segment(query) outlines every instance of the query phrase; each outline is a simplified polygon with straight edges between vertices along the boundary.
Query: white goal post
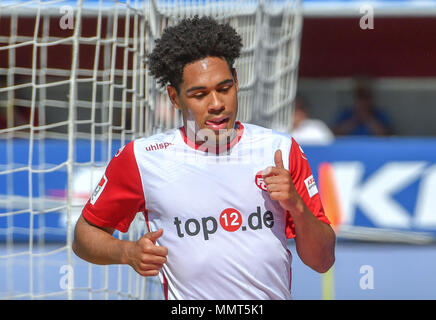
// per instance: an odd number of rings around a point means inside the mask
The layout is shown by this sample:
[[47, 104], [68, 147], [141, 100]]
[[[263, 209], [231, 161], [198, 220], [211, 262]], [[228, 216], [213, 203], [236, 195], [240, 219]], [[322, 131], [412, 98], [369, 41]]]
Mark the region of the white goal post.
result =
[[[148, 73], [145, 57], [166, 26], [175, 24], [184, 17], [210, 15], [235, 27], [242, 37], [244, 47], [236, 66], [240, 86], [238, 120], [290, 132], [296, 86], [302, 21], [300, 0], [139, 0], [111, 1], [107, 0], [69, 1], [56, 0], [0, 1], [0, 299], [163, 299], [163, 294], [157, 277], [143, 278], [128, 266], [97, 266], [85, 262], [74, 255], [71, 248], [74, 225], [84, 205], [100, 179], [107, 164], [119, 148], [134, 139], [181, 125], [181, 116], [171, 105], [165, 93]], [[135, 240], [145, 232], [144, 218], [139, 212], [127, 234], [115, 232], [117, 238]]]

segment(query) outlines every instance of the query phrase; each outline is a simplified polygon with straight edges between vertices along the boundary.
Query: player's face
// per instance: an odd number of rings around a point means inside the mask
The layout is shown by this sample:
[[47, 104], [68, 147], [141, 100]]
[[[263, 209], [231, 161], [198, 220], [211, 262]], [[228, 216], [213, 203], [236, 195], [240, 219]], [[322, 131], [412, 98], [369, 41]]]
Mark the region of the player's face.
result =
[[234, 129], [238, 106], [237, 101], [238, 84], [237, 80], [236, 73], [231, 71], [225, 59], [214, 57], [208, 57], [185, 66], [183, 74], [183, 81], [179, 88], [179, 93], [174, 87], [168, 86], [168, 93], [175, 107], [181, 109], [184, 120], [185, 130], [194, 132], [197, 142], [208, 140], [205, 136], [209, 138], [212, 135], [216, 138], [214, 142], [219, 143], [225, 143], [228, 137], [237, 133]]

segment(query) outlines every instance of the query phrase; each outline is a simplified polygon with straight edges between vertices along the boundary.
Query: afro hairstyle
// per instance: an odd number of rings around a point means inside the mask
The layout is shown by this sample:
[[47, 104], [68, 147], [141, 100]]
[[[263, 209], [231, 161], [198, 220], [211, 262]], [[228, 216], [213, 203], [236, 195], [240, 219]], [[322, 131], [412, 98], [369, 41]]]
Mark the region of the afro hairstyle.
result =
[[235, 59], [239, 57], [242, 46], [242, 42], [241, 38], [234, 28], [227, 23], [221, 24], [211, 17], [201, 17], [195, 16], [193, 19], [187, 18], [180, 21], [177, 25], [166, 28], [161, 37], [155, 41], [155, 47], [151, 53], [147, 56], [147, 62], [150, 72], [162, 87], [169, 85], [174, 86], [178, 92], [179, 86], [183, 80], [183, 70], [186, 65], [208, 57], [219, 57], [224, 58], [232, 71]]

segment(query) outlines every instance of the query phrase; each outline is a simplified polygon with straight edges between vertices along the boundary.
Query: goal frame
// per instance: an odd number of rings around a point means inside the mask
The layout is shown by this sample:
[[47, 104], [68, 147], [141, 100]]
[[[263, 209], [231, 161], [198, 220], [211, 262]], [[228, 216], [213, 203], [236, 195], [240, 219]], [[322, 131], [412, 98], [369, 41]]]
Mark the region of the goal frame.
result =
[[[0, 34], [0, 57], [7, 55], [8, 65], [0, 65], [0, 77], [5, 75], [6, 85], [0, 87], [0, 104], [7, 100], [6, 113], [6, 127], [0, 127], [1, 147], [5, 152], [0, 164], [0, 203], [4, 206], [0, 214], [0, 235], [5, 241], [5, 250], [0, 252], [0, 263], [15, 280], [11, 267], [16, 263], [25, 263], [28, 270], [27, 292], [15, 292], [14, 283], [7, 284], [13, 291], [0, 292], [0, 298], [16, 299], [20, 298], [39, 299], [61, 298], [74, 299], [82, 292], [90, 299], [130, 299], [163, 298], [154, 292], [148, 293], [148, 287], [158, 286], [157, 279], [140, 278], [131, 268], [86, 265], [88, 275], [87, 286], [76, 285], [80, 278], [75, 268], [78, 262], [72, 251], [74, 225], [78, 214], [97, 183], [102, 171], [118, 149], [131, 140], [179, 126], [182, 122], [181, 114], [174, 112], [165, 92], [148, 73], [145, 57], [166, 26], [174, 24], [181, 19], [195, 15], [211, 15], [234, 26], [242, 35], [244, 42], [241, 58], [236, 61], [240, 84], [239, 119], [283, 131], [290, 131], [296, 89], [302, 19], [300, 0], [250, 0], [230, 1], [158, 0], [92, 1], [90, 6], [83, 1], [42, 0], [38, 1], [0, 1], [0, 24], [7, 20], [9, 35]], [[46, 286], [38, 281], [38, 263], [45, 258], [61, 254], [65, 255], [59, 268], [59, 290], [48, 292], [37, 289]], [[145, 231], [143, 215], [139, 212], [128, 233], [115, 233], [119, 239], [137, 239]], [[72, 54], [64, 59], [71, 61], [68, 68], [53, 67], [56, 55], [50, 50], [67, 46]], [[54, 19], [65, 22], [72, 6], [74, 27], [65, 31], [65, 37], [59, 32], [52, 33]], [[65, 178], [64, 194], [60, 189], [47, 190], [51, 180], [59, 171]], [[18, 124], [14, 113], [20, 108], [28, 108], [29, 112], [27, 122]], [[21, 65], [22, 57], [28, 53], [23, 48], [31, 48], [31, 67]], [[22, 27], [20, 23], [33, 22], [33, 32], [25, 35], [20, 34]], [[89, 170], [83, 176], [86, 187], [77, 188], [78, 175], [84, 170]], [[21, 214], [29, 217], [25, 227], [14, 225]], [[54, 227], [45, 219], [58, 213], [59, 224]], [[89, 19], [96, 19], [95, 36], [89, 35]], [[94, 288], [95, 274], [104, 274], [101, 286]], [[93, 56], [85, 56], [82, 50], [87, 46], [94, 47]], [[51, 123], [50, 116], [57, 112], [65, 117]], [[66, 156], [60, 161], [51, 160], [56, 152]], [[25, 190], [20, 195], [14, 192], [20, 182]], [[16, 155], [18, 149], [25, 149], [23, 160]], [[16, 242], [24, 243], [24, 250], [16, 251]], [[46, 249], [50, 243], [65, 243], [54, 248]], [[19, 75], [27, 80], [23, 83], [16, 82]], [[119, 276], [117, 280], [110, 280], [113, 273]], [[114, 290], [109, 281], [116, 281]], [[83, 92], [91, 93], [85, 100]], [[17, 178], [23, 172], [27, 178]]]

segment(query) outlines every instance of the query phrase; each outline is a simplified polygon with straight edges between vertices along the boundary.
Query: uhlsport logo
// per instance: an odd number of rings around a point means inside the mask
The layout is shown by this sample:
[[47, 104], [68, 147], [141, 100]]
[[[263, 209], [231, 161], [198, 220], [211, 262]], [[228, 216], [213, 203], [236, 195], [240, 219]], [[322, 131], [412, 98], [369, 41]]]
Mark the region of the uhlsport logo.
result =
[[146, 151], [154, 151], [163, 149], [167, 149], [173, 143], [165, 142], [163, 143], [158, 143], [152, 144], [146, 147]]
[[174, 218], [174, 224], [176, 227], [177, 235], [181, 238], [185, 237], [185, 235], [190, 236], [197, 236], [201, 234], [205, 240], [209, 240], [211, 235], [217, 233], [220, 225], [224, 231], [231, 232], [241, 231], [246, 232], [250, 230], [259, 230], [263, 228], [272, 228], [274, 224], [274, 217], [272, 212], [268, 210], [262, 214], [261, 208], [258, 205], [256, 212], [249, 214], [247, 219], [247, 223], [244, 224], [243, 218], [240, 212], [233, 208], [227, 208], [222, 211], [218, 219], [212, 216], [201, 218], [201, 221], [194, 218], [187, 219], [186, 221], [183, 221], [177, 217]]

